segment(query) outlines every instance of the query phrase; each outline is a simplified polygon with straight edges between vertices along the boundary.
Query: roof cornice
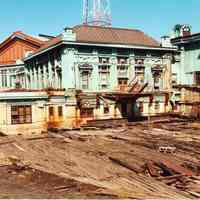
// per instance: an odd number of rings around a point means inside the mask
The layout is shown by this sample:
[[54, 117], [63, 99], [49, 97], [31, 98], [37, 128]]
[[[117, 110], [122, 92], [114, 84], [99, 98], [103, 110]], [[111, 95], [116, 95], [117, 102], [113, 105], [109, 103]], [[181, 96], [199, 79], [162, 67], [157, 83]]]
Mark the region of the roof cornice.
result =
[[47, 52], [59, 46], [64, 44], [67, 45], [73, 45], [88, 46], [105, 47], [117, 48], [134, 49], [152, 50], [165, 51], [170, 51], [172, 52], [177, 51], [177, 48], [172, 48], [160, 47], [146, 46], [132, 45], [114, 44], [96, 43], [79, 42], [75, 42], [63, 40], [58, 43], [51, 46], [41, 51], [29, 56], [30, 57], [25, 58], [24, 61], [27, 61], [37, 56]]

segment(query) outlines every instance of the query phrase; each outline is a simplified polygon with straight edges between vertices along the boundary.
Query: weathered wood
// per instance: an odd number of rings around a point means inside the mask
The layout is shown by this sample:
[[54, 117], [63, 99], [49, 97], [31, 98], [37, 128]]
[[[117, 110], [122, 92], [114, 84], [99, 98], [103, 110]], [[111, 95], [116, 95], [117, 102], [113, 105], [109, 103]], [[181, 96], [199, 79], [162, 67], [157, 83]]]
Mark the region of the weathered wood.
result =
[[157, 180], [161, 181], [173, 179], [176, 179], [184, 177], [184, 175], [180, 174], [176, 175], [175, 175], [163, 177], [158, 177]]
[[54, 190], [59, 191], [57, 190], [61, 191], [65, 191], [68, 190], [77, 186], [77, 184], [71, 184], [73, 185], [63, 186], [54, 187]]
[[160, 175], [157, 170], [156, 167], [152, 161], [148, 161], [146, 164], [146, 166], [148, 170], [148, 171], [152, 177], [159, 177]]
[[163, 161], [162, 160], [162, 165], [170, 171], [172, 171], [176, 173], [188, 176], [193, 176], [195, 175], [191, 170], [187, 169], [176, 163], [173, 163], [167, 160]]
[[174, 175], [174, 172], [163, 164], [162, 162], [158, 162], [160, 163], [156, 163], [163, 171], [166, 176], [170, 176]]
[[135, 166], [134, 165], [129, 163], [125, 161], [120, 160], [119, 158], [109, 157], [110, 160], [128, 169], [135, 172], [136, 173], [142, 173], [143, 171], [143, 169], [141, 167]]
[[43, 136], [41, 137], [35, 137], [31, 138], [27, 138], [25, 139], [31, 141], [34, 140], [38, 140], [49, 139], [56, 138], [52, 136], [44, 136], [46, 137]]

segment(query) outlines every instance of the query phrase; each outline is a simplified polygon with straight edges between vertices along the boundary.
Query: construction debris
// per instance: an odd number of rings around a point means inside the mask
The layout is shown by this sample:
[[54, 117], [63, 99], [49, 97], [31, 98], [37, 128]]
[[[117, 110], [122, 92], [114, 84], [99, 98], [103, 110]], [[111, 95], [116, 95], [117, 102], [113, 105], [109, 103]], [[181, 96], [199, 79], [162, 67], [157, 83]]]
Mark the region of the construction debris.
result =
[[[126, 198], [143, 199], [147, 198], [160, 199], [186, 199], [197, 198], [200, 194], [200, 135], [199, 137], [200, 126], [197, 122], [191, 123], [181, 120], [167, 119], [172, 123], [166, 123], [158, 122], [149, 124], [144, 122], [127, 124], [120, 127], [118, 126], [112, 129], [84, 130], [65, 130], [54, 133], [51, 132], [40, 136], [9, 136], [0, 138], [0, 173], [1, 177], [0, 182], [1, 198], [5, 198], [5, 194], [10, 198], [39, 198], [38, 193], [43, 198], [115, 198]], [[159, 147], [166, 147], [166, 149], [160, 151]], [[173, 125], [173, 131], [169, 130]], [[13, 187], [17, 189], [13, 192]]]
[[123, 161], [117, 158], [111, 157], [109, 157], [110, 160], [122, 166], [123, 167], [124, 167], [130, 170], [135, 172], [136, 173], [142, 173], [143, 171], [143, 169], [138, 167], [136, 164], [135, 166], [132, 162], [131, 164], [125, 161]]

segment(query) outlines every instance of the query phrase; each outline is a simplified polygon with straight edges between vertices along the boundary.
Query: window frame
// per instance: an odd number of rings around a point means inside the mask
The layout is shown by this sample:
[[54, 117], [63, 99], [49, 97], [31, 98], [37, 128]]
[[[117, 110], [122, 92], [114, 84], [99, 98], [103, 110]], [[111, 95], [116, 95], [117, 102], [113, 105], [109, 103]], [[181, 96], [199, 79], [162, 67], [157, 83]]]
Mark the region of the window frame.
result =
[[88, 71], [82, 71], [81, 74], [81, 88], [84, 90], [88, 90], [89, 89], [90, 79], [90, 72]]
[[100, 89], [108, 89], [109, 85], [110, 77], [110, 66], [108, 65], [100, 65], [99, 68], [99, 79]]
[[61, 117], [59, 118], [63, 117], [63, 106], [58, 106], [58, 117]]
[[11, 105], [11, 123], [12, 125], [23, 124], [31, 124], [32, 122], [32, 105]]
[[49, 112], [49, 117], [54, 117], [54, 107], [52, 106], [50, 106], [48, 110]]
[[194, 74], [194, 84], [196, 85], [200, 85], [200, 71], [195, 71]]
[[81, 118], [93, 118], [94, 116], [94, 109], [92, 108], [81, 108], [80, 110], [80, 114]]
[[155, 101], [154, 104], [154, 109], [156, 113], [160, 112], [161, 107], [160, 103], [162, 102], [159, 101]]
[[109, 114], [110, 112], [110, 108], [107, 104], [105, 107], [104, 105], [104, 114]]

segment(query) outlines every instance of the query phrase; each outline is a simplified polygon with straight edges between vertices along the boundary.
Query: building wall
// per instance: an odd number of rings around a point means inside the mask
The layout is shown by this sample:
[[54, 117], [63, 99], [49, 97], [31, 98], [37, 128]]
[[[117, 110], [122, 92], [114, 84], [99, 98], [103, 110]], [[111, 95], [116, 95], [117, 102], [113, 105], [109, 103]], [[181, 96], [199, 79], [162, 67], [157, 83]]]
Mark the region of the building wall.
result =
[[155, 94], [151, 97], [147, 97], [139, 98], [136, 103], [134, 107], [134, 111], [136, 114], [136, 116], [143, 117], [154, 116], [159, 115], [165, 113], [171, 112], [172, 110], [170, 103], [169, 105], [168, 94]]
[[[60, 61], [50, 52], [47, 54], [36, 58], [30, 61], [26, 62], [27, 82], [28, 89], [41, 89], [49, 87], [55, 88], [61, 88], [70, 89], [68, 88], [80, 89], [86, 92], [111, 91], [116, 91], [120, 89], [118, 83], [118, 78], [127, 79], [127, 85], [136, 77], [136, 66], [141, 66], [144, 70], [144, 79], [143, 83], [149, 82], [149, 91], [154, 89], [154, 79], [152, 70], [159, 70], [156, 68], [160, 68], [161, 72], [158, 85], [159, 85], [159, 90], [170, 90], [171, 86], [170, 80], [171, 72], [171, 56], [164, 52], [156, 51], [144, 50], [140, 52], [136, 50], [126, 49], [122, 50], [110, 48], [110, 49], [105, 48], [101, 49], [88, 46], [85, 52], [84, 51], [80, 51], [78, 46], [70, 47], [66, 46], [61, 49], [54, 50], [60, 53]], [[109, 72], [107, 84], [107, 88], [102, 88], [101, 85], [99, 67], [101, 66], [108, 66]], [[86, 89], [82, 87], [81, 76], [83, 72], [88, 65], [89, 69], [89, 87]], [[100, 59], [109, 59], [108, 63], [100, 63]], [[118, 64], [119, 58], [125, 60], [125, 63]], [[57, 67], [61, 70], [62, 77], [59, 77], [59, 73]], [[128, 70], [118, 70], [119, 67], [124, 67]], [[142, 60], [143, 64], [137, 64], [137, 60]], [[52, 62], [49, 60], [55, 60]]]
[[31, 44], [27, 42], [15, 39], [16, 40], [11, 41], [11, 42], [1, 49], [0, 54], [0, 65], [15, 64], [18, 59], [20, 59], [20, 60], [24, 58], [26, 53], [30, 51], [34, 51], [33, 52], [39, 48], [40, 47]]
[[[192, 116], [196, 117], [200, 114], [199, 106], [200, 98], [199, 100], [200, 92], [199, 88], [200, 82], [199, 84], [200, 77], [198, 79], [196, 74], [200, 73], [200, 42], [192, 37], [192, 34], [190, 39], [189, 37], [188, 41], [186, 37], [185, 42], [181, 42], [181, 40], [177, 39], [176, 43], [181, 53], [177, 53], [176, 57], [175, 62], [172, 67], [172, 71], [177, 74], [177, 82], [174, 86], [173, 94], [173, 98], [171, 99], [174, 103], [175, 107], [177, 108], [175, 112], [178, 112], [184, 115]], [[178, 84], [178, 87], [175, 85]]]
[[178, 62], [173, 65], [173, 71], [176, 71], [178, 74], [178, 84], [188, 85], [192, 85], [195, 84], [194, 77], [194, 72], [199, 72], [200, 70], [200, 43], [198, 42], [193, 43], [191, 42], [192, 43], [180, 47], [181, 51], [180, 58], [180, 63]]
[[[135, 82], [139, 83], [140, 88], [148, 82], [148, 87], [145, 88], [145, 92], [151, 92], [160, 91], [171, 92], [172, 88], [171, 76], [172, 72], [171, 68], [172, 54], [164, 51], [153, 50], [123, 49], [107, 47], [101, 47], [70, 45], [67, 45], [60, 47], [25, 62], [26, 80], [26, 85], [28, 89], [44, 89], [48, 88], [59, 89], [63, 88], [67, 90], [72, 89], [75, 91], [80, 90], [84, 93], [113, 92], [127, 92]], [[57, 119], [56, 115], [50, 119], [49, 126], [61, 126], [65, 127], [78, 125], [91, 119], [122, 118], [122, 105], [117, 106], [110, 102], [110, 113], [103, 113], [101, 108], [94, 109], [94, 116], [84, 120], [80, 115], [80, 111], [76, 107], [77, 103], [75, 99], [72, 105], [68, 105], [64, 107], [64, 111], [71, 116], [65, 116], [61, 119]], [[133, 109], [133, 103], [127, 106], [129, 107], [127, 115], [130, 116]], [[83, 80], [83, 74], [85, 75], [86, 71], [87, 80], [85, 83], [85, 76]], [[157, 82], [155, 82], [155, 74], [159, 75], [158, 76]], [[163, 106], [160, 100], [160, 107], [164, 107]], [[107, 74], [105, 79], [105, 70]], [[55, 111], [57, 105], [55, 102]], [[87, 87], [83, 85], [87, 83]]]
[[20, 87], [25, 88], [25, 82], [24, 65], [22, 64], [18, 64], [20, 65], [15, 64], [17, 65], [5, 65], [0, 67], [0, 90], [11, 89], [15, 89], [13, 88]]
[[[46, 114], [46, 108], [44, 105], [45, 102], [43, 101], [34, 101], [36, 102], [31, 101], [26, 103], [23, 102], [25, 101], [20, 101], [16, 103], [16, 101], [8, 101], [4, 102], [0, 102], [0, 113], [1, 111], [0, 120], [0, 132], [10, 135], [21, 134], [25, 134], [40, 133], [44, 131], [47, 131]], [[11, 106], [18, 106], [25, 105], [31, 105], [32, 107], [32, 121], [31, 123], [23, 124], [12, 124], [11, 119]]]

